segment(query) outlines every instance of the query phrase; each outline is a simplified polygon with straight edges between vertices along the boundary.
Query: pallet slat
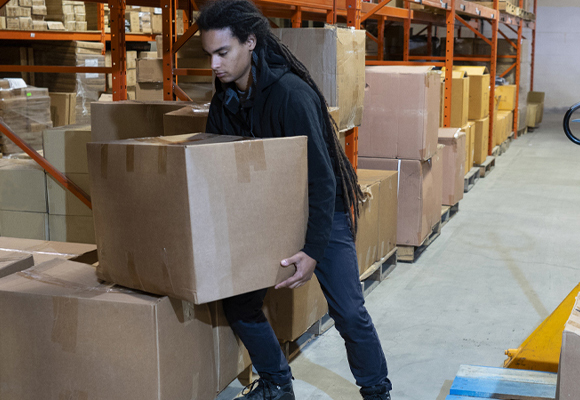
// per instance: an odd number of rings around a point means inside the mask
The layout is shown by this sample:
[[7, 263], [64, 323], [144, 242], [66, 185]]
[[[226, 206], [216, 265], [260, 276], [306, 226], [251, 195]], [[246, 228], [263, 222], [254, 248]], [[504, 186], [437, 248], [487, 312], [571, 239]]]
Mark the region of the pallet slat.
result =
[[495, 162], [496, 158], [492, 156], [488, 156], [485, 161], [481, 164], [477, 165], [478, 168], [480, 168], [480, 178], [485, 178], [495, 167]]
[[464, 193], [466, 193], [470, 191], [474, 186], [479, 179], [480, 177], [480, 170], [478, 167], [474, 167], [465, 175], [464, 182]]

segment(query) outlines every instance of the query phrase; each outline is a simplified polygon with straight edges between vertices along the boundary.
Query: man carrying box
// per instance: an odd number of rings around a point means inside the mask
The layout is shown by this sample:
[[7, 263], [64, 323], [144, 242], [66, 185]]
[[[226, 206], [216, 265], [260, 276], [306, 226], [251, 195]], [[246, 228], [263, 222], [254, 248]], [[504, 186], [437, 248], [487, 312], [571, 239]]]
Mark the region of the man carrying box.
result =
[[[212, 133], [253, 137], [280, 137], [304, 135], [308, 136], [309, 217], [304, 248], [298, 253], [280, 262], [284, 266], [295, 266], [297, 273], [275, 287], [294, 289], [305, 284], [316, 274], [329, 305], [329, 312], [345, 342], [350, 366], [364, 400], [387, 400], [391, 389], [385, 356], [372, 321], [364, 306], [354, 241], [359, 200], [362, 196], [355, 173], [337, 138], [335, 121], [329, 116], [325, 99], [304, 66], [270, 31], [268, 20], [248, 0], [217, 0], [207, 4], [196, 21], [201, 32], [203, 50], [211, 57], [211, 67], [216, 75], [216, 93], [212, 99], [206, 131]], [[242, 399], [294, 400], [291, 370], [281, 350], [275, 335], [262, 310], [266, 289], [223, 300], [224, 310], [229, 323], [248, 349], [253, 363], [261, 378], [248, 388]]]

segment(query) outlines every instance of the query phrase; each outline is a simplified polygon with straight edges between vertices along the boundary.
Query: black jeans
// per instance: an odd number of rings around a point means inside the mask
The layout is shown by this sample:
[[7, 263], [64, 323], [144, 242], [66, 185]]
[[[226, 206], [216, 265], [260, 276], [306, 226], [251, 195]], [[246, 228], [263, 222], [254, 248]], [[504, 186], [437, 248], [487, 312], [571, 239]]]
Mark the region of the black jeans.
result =
[[[376, 387], [383, 387], [390, 391], [391, 383], [387, 377], [388, 373], [386, 360], [377, 334], [369, 314], [364, 306], [364, 300], [360, 280], [355, 247], [347, 213], [335, 213], [330, 240], [323, 259], [317, 266], [315, 272], [329, 305], [329, 314], [334, 319], [336, 328], [344, 340], [350, 367], [358, 385], [363, 388]], [[267, 289], [263, 289], [223, 300], [225, 314], [232, 328], [240, 338], [248, 350], [254, 366], [260, 375], [280, 384], [285, 384], [291, 381], [292, 376], [290, 368], [281, 350], [275, 335], [262, 310], [263, 302]]]

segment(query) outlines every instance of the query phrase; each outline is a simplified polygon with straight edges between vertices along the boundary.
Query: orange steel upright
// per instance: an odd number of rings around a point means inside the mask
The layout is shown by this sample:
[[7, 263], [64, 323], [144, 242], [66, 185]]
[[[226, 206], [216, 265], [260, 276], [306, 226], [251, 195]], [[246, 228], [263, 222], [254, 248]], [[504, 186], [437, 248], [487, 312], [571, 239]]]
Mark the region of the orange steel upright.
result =
[[494, 0], [493, 7], [497, 14], [495, 19], [491, 20], [492, 37], [491, 42], [490, 77], [490, 96], [489, 100], [490, 104], [489, 109], [489, 127], [488, 150], [488, 155], [491, 155], [494, 147], [494, 131], [495, 109], [495, 79], [497, 71], [497, 45], [499, 25], [499, 0]]
[[450, 6], [446, 11], [446, 43], [445, 66], [445, 77], [444, 100], [444, 127], [450, 127], [451, 121], [452, 84], [452, 80], [454, 55], [454, 45], [455, 15], [455, 0], [450, 0]]
[[173, 91], [173, 73], [174, 61], [175, 59], [173, 50], [174, 36], [174, 25], [173, 20], [174, 16], [174, 11], [173, 0], [161, 0], [162, 16], [162, 31], [163, 38], [162, 42], [163, 64], [163, 100], [170, 101], [174, 100]]
[[[535, 56], [536, 34], [536, 33], [535, 23], [534, 26], [532, 30], [532, 34], [531, 55], [531, 75], [530, 90], [533, 91], [534, 89], [534, 76]], [[537, 15], [537, 0], [534, 0], [534, 9], [533, 11], [534, 15]]]
[[[521, 59], [522, 43], [523, 25], [524, 23], [522, 18], [520, 18], [518, 24], [518, 38], [516, 55], [516, 64], [515, 68], [516, 72], [516, 77], [515, 81], [516, 89], [516, 95], [515, 108], [513, 114], [513, 125], [514, 139], [517, 139], [518, 135], [518, 129], [519, 107], [519, 99], [521, 72]], [[523, 9], [523, 4], [524, 0], [519, 0], [519, 5], [520, 9]]]
[[125, 16], [126, 0], [109, 0], [111, 32], [111, 48], [112, 70], [112, 91], [114, 101], [127, 100], [126, 67], [126, 53], [125, 30]]
[[[345, 153], [356, 171], [358, 167], [358, 127], [355, 127], [346, 133], [345, 140]], [[346, 0], [347, 16], [347, 26], [352, 27], [355, 29], [360, 29], [361, 23], [362, 0]]]

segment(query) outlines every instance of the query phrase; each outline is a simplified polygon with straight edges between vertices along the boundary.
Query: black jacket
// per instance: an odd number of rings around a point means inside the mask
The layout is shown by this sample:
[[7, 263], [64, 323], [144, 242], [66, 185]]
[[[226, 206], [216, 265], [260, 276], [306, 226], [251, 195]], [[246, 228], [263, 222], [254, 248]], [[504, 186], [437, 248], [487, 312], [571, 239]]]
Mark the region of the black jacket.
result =
[[321, 262], [329, 240], [334, 211], [344, 211], [340, 184], [337, 191], [336, 164], [330, 157], [324, 137], [325, 125], [319, 98], [311, 87], [291, 71], [284, 58], [264, 48], [256, 48], [254, 52], [252, 72], [254, 76], [254, 83], [249, 100], [241, 101], [234, 83], [224, 85], [216, 78], [216, 92], [212, 100], [205, 132], [230, 135], [265, 138], [269, 137], [308, 136], [308, 165], [309, 215], [307, 231], [303, 251], [312, 258]]

